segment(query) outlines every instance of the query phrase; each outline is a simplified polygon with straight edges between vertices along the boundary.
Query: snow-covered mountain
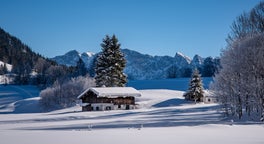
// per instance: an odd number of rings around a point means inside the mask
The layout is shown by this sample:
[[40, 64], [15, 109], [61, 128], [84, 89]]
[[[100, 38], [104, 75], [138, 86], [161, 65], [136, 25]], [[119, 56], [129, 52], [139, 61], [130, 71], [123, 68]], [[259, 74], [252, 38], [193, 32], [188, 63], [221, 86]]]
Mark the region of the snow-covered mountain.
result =
[[78, 59], [79, 61], [80, 56], [79, 52], [75, 50], [72, 50], [63, 55], [54, 57], [54, 58], [51, 59], [54, 60], [59, 64], [62, 64], [68, 66], [76, 66]]
[[79, 53], [79, 52], [75, 50], [72, 50], [63, 55], [54, 57], [55, 58], [50, 58], [55, 61], [59, 64], [60, 64], [68, 66], [76, 66], [76, 65], [80, 58], [82, 59], [85, 64], [87, 68], [91, 67], [91, 65], [93, 61], [94, 57], [95, 59], [95, 54], [91, 52], [89, 52]]
[[168, 71], [171, 66], [176, 65], [178, 69], [183, 69], [188, 67], [190, 63], [190, 59], [187, 57], [178, 53], [176, 53], [175, 57], [165, 56], [155, 56], [145, 55], [138, 52], [127, 49], [122, 49], [123, 52], [127, 61], [127, 63], [126, 67], [124, 71], [128, 76], [129, 79], [141, 79], [139, 80], [146, 79], [161, 79], [168, 78]]
[[[139, 52], [127, 49], [121, 49], [124, 54], [127, 62], [126, 67], [124, 71], [128, 76], [130, 80], [156, 79], [160, 79], [178, 77], [187, 77], [191, 75], [191, 70], [196, 67], [201, 67], [203, 64], [203, 58], [197, 55], [192, 59], [179, 52], [176, 53], [174, 57], [168, 56], [153, 56], [139, 53]], [[51, 59], [57, 62], [57, 63], [69, 66], [75, 66], [80, 57], [85, 63], [88, 70], [92, 73], [95, 61], [98, 54], [88, 52], [80, 54], [77, 50], [73, 50], [63, 55], [55, 57]], [[173, 73], [173, 76], [170, 74]]]
[[175, 58], [177, 62], [180, 62], [180, 65], [187, 65], [191, 63], [191, 59], [187, 56], [186, 56], [183, 54], [179, 52], [176, 53], [174, 58]]
[[202, 66], [202, 65], [204, 61], [204, 60], [201, 56], [197, 55], [195, 55], [192, 60], [190, 64], [194, 67], [198, 67]]

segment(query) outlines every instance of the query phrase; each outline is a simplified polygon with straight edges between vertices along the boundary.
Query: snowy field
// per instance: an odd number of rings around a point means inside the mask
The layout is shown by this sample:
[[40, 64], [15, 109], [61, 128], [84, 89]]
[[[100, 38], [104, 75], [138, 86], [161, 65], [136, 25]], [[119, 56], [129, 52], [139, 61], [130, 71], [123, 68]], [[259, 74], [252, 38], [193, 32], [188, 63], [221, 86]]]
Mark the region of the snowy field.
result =
[[54, 144], [71, 144], [76, 143], [80, 144], [95, 143], [103, 144], [122, 143], [128, 144], [137, 143], [144, 143], [157, 144], [164, 143], [169, 144], [182, 143], [186, 144], [191, 143], [202, 144], [206, 143], [221, 144], [264, 144], [264, 139], [263, 135], [264, 129], [264, 124], [249, 123], [243, 122], [231, 124], [229, 121], [224, 119], [217, 104], [195, 104], [185, 101], [182, 96], [183, 92], [181, 91], [161, 89], [149, 90], [140, 90], [143, 96], [135, 100], [139, 105], [139, 109], [133, 110], [122, 110], [94, 112], [81, 112], [81, 108], [78, 106], [72, 108], [43, 113], [38, 106], [38, 91], [36, 87], [32, 86], [0, 86], [0, 135], [1, 143], [6, 144], [45, 144], [49, 143]]
[[[173, 79], [168, 79], [150, 80], [129, 80], [127, 85], [131, 87], [133, 87], [139, 90], [146, 89], [163, 89], [178, 90], [185, 91], [188, 89], [189, 85], [190, 78], [175, 78]], [[210, 84], [213, 80], [213, 78], [211, 77], [203, 77], [202, 79], [204, 88], [207, 89], [208, 89]]]

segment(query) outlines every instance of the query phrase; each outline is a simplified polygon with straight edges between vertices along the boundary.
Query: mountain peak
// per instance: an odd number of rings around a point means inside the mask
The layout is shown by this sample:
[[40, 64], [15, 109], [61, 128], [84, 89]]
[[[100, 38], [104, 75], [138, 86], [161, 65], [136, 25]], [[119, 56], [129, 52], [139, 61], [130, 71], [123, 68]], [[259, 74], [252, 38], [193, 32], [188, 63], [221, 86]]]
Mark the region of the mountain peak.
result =
[[87, 51], [89, 52], [85, 52], [80, 55], [84, 56], [91, 57], [95, 55], [95, 53], [91, 52]]
[[53, 59], [55, 61], [59, 64], [60, 64], [68, 66], [76, 66], [76, 65], [80, 58], [83, 60], [87, 68], [88, 67], [90, 66], [92, 62], [95, 57], [95, 54], [91, 52], [85, 52], [81, 54], [76, 50], [72, 50], [63, 55], [54, 57], [55, 58], [50, 58]]
[[[197, 67], [202, 65], [204, 59], [197, 54], [192, 61], [188, 56], [186, 56], [178, 51], [174, 57], [168, 56], [153, 56], [146, 54], [142, 54], [136, 51], [127, 49], [121, 49], [124, 55], [127, 62], [124, 71], [127, 75], [129, 79], [133, 80], [154, 79], [158, 79], [169, 78], [168, 73], [169, 73], [177, 77], [184, 77], [189, 76], [188, 70], [193, 67]], [[85, 64], [87, 69], [93, 71], [94, 67], [98, 53], [85, 52], [80, 55], [76, 55], [77, 51], [71, 51], [67, 53], [75, 54], [76, 58], [67, 56], [52, 58], [59, 63], [70, 66], [76, 66], [77, 61], [81, 58]]]
[[179, 56], [183, 56], [184, 58], [184, 55], [180, 52], [176, 52], [175, 56], [178, 55]]
[[55, 58], [50, 58], [55, 61], [59, 64], [62, 64], [68, 66], [76, 66], [78, 59], [79, 61], [80, 56], [79, 52], [76, 50], [72, 50], [63, 55], [54, 57]]
[[76, 50], [72, 50], [68, 52], [64, 55], [80, 55], [80, 53]]
[[191, 58], [187, 57], [189, 56], [186, 56], [180, 52], [176, 52], [175, 57], [175, 58], [179, 60], [180, 59], [184, 60], [182, 59], [186, 60], [186, 61], [189, 65], [191, 61]]

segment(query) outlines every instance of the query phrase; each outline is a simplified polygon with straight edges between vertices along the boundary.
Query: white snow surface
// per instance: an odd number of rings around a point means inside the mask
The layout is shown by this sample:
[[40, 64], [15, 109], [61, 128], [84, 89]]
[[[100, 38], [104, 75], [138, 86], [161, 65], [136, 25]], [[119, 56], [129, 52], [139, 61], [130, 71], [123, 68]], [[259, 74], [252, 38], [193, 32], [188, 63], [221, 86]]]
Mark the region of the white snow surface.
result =
[[80, 98], [86, 93], [90, 90], [94, 92], [98, 97], [103, 97], [107, 96], [110, 97], [127, 96], [132, 96], [137, 97], [141, 96], [140, 92], [135, 89], [131, 87], [93, 87], [95, 88], [90, 88], [86, 90], [81, 94], [77, 97]]
[[95, 55], [95, 53], [91, 52], [84, 52], [83, 55], [88, 55], [86, 56], [91, 57]]
[[196, 104], [185, 101], [182, 95], [183, 91], [165, 90], [140, 90], [142, 96], [135, 99], [139, 105], [139, 109], [131, 110], [100, 111], [88, 112], [81, 112], [81, 106], [76, 106], [71, 108], [48, 112], [41, 112], [38, 103], [39, 98], [37, 95], [39, 92], [35, 86], [0, 86], [0, 135], [1, 143], [6, 144], [45, 144], [49, 143], [56, 144], [71, 144], [75, 143], [80, 144], [92, 143], [107, 144], [121, 143], [132, 144], [136, 143], [161, 144], [161, 143], [172, 144], [179, 143], [190, 144], [194, 143], [199, 144], [211, 143], [218, 144], [260, 144], [264, 143], [264, 136], [263, 138], [264, 126], [260, 123], [231, 123], [225, 120], [218, 109], [218, 104]]
[[[12, 65], [6, 63], [7, 70], [10, 72], [12, 71]], [[0, 66], [4, 66], [5, 63], [1, 61], [0, 62]]]

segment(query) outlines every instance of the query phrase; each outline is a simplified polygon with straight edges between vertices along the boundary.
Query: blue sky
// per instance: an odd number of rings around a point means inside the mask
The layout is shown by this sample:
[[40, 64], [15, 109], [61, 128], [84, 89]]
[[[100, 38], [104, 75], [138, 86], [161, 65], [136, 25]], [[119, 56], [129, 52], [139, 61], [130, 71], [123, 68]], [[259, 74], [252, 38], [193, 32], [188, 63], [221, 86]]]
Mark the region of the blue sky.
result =
[[237, 16], [243, 12], [248, 11], [261, 1], [259, 0], [1, 0], [0, 9], [0, 26], [6, 31], [22, 40], [26, 44], [31, 47], [33, 51], [37, 52], [47, 57], [53, 57], [57, 55], [61, 55], [71, 50], [75, 49], [80, 52], [84, 52], [88, 51], [97, 52], [101, 51], [100, 43], [107, 33], [110, 35], [115, 34], [119, 39], [122, 48], [128, 48], [146, 54], [163, 56], [164, 55], [174, 56], [176, 52], [180, 52], [190, 57], [198, 54], [204, 57], [211, 56], [215, 57], [220, 55], [221, 49], [225, 47], [227, 34], [230, 32], [230, 26]]

